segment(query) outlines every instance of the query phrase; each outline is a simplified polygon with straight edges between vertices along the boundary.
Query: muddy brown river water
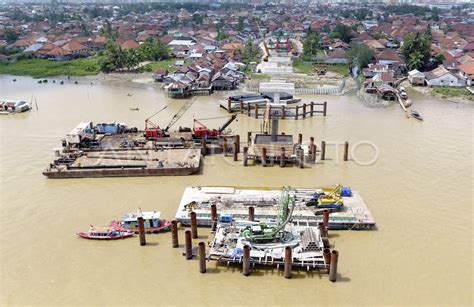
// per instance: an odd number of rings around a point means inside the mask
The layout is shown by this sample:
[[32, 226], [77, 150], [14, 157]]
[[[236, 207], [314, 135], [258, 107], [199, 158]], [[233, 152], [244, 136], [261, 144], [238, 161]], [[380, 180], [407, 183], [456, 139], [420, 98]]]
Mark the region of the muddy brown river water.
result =
[[[364, 107], [354, 96], [300, 96], [305, 101], [328, 101], [328, 116], [296, 121], [280, 121], [280, 130], [295, 135], [302, 131], [305, 142], [313, 135], [318, 145], [323, 140], [328, 140], [327, 161], [305, 169], [251, 166], [245, 168], [222, 156], [206, 157], [202, 174], [185, 177], [167, 177], [49, 180], [40, 173], [54, 157], [54, 149], [60, 147], [60, 140], [82, 120], [101, 122], [119, 121], [142, 128], [146, 118], [164, 106], [170, 106], [153, 119], [164, 127], [184, 102], [168, 99], [154, 84], [93, 83], [80, 78], [77, 86], [73, 82], [40, 84], [28, 77], [0, 76], [0, 97], [28, 100], [35, 96], [40, 109], [28, 113], [0, 117], [0, 270], [0, 305], [253, 305], [472, 305], [473, 282], [472, 278], [473, 134], [474, 105], [451, 103], [427, 96], [413, 95], [414, 106], [426, 120], [422, 123], [406, 117], [398, 105], [381, 109]], [[204, 185], [275, 186], [316, 187], [340, 183], [361, 192], [379, 227], [374, 231], [333, 231], [329, 238], [339, 252], [339, 281], [330, 283], [326, 274], [295, 271], [291, 280], [286, 280], [278, 269], [260, 268], [247, 277], [242, 276], [240, 268], [208, 263], [209, 273], [199, 274], [197, 260], [186, 261], [178, 249], [172, 249], [170, 233], [147, 236], [148, 245], [140, 248], [137, 237], [121, 241], [99, 242], [80, 239], [74, 233], [91, 225], [103, 225], [140, 206], [143, 210], [161, 210], [163, 218], [173, 218], [185, 187]], [[217, 102], [229, 93], [218, 93], [211, 96], [200, 96], [175, 126], [191, 126], [193, 117], [206, 118], [228, 115]], [[230, 127], [246, 141], [246, 131], [257, 131], [261, 122], [240, 114]], [[334, 144], [348, 140], [352, 146], [360, 142], [350, 156], [358, 161], [342, 162], [342, 147]], [[210, 127], [217, 127], [226, 119], [206, 120]], [[206, 240], [210, 230], [200, 229], [200, 240]], [[184, 233], [181, 228], [179, 243], [183, 243]], [[138, 106], [140, 111], [129, 111]]]

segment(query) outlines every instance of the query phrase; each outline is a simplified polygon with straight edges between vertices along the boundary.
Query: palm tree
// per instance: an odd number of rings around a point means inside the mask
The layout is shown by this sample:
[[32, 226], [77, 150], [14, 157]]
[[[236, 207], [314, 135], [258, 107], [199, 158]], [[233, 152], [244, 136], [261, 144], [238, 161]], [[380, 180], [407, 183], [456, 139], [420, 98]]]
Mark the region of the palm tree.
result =
[[415, 69], [419, 69], [423, 67], [424, 63], [424, 56], [421, 52], [417, 51], [411, 53], [407, 62], [408, 68], [411, 70]]

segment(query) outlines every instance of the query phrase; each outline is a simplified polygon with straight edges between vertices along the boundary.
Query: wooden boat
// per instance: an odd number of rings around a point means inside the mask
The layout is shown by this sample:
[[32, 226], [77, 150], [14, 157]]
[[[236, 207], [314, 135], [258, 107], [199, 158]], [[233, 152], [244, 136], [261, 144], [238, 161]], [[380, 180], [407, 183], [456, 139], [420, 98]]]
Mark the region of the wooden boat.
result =
[[0, 110], [1, 114], [9, 114], [25, 112], [31, 110], [31, 105], [28, 103], [24, 101], [14, 101], [10, 100], [0, 99]]
[[417, 111], [413, 110], [411, 112], [411, 116], [420, 121], [423, 121], [423, 118], [422, 117]]
[[120, 220], [121, 229], [131, 231], [138, 234], [138, 225], [137, 218], [141, 216], [144, 220], [145, 232], [148, 233], [157, 233], [171, 230], [171, 222], [164, 219], [160, 219], [161, 212], [153, 211], [146, 211], [142, 212], [140, 208], [137, 212], [127, 213], [123, 216], [121, 222]]
[[95, 227], [91, 225], [89, 231], [85, 232], [78, 232], [77, 235], [82, 238], [96, 240], [113, 240], [122, 239], [133, 236], [135, 232], [128, 230], [124, 229], [117, 223], [112, 222], [110, 226], [105, 226], [107, 227], [101, 226]]
[[129, 108], [129, 110], [133, 111], [137, 111], [140, 109], [137, 107], [135, 108]]

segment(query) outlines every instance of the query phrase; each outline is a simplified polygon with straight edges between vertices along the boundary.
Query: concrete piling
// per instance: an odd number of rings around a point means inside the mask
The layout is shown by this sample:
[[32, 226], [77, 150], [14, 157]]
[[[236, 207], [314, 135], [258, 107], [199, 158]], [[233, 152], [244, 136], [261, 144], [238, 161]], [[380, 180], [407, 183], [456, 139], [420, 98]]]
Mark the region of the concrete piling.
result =
[[252, 141], [251, 137], [252, 133], [252, 132], [249, 131], [247, 134], [247, 142], [248, 146], [250, 146]]
[[187, 260], [192, 259], [192, 244], [191, 231], [187, 230], [185, 232], [185, 255]]
[[178, 235], [178, 229], [177, 222], [178, 221], [175, 220], [171, 221], [171, 225], [172, 239], [172, 246], [173, 248], [177, 248], [179, 246]]
[[311, 101], [310, 108], [310, 115], [313, 116], [314, 114], [314, 103], [315, 102]]
[[248, 147], [244, 147], [243, 150], [243, 166], [248, 166]]
[[231, 113], [232, 112], [231, 107], [231, 101], [229, 98], [227, 101], [227, 105], [228, 113]]
[[323, 256], [325, 261], [326, 269], [327, 267], [327, 272], [329, 273], [330, 264], [331, 260], [331, 253], [329, 248], [325, 248], [323, 252]]
[[250, 104], [248, 103], [246, 103], [247, 113], [248, 116], [250, 116]]
[[316, 155], [317, 147], [315, 144], [311, 144], [313, 145], [310, 145], [310, 159], [312, 163], [315, 163], [316, 159]]
[[255, 209], [253, 206], [249, 206], [248, 209], [248, 220], [250, 221], [254, 221], [254, 217]]
[[204, 156], [206, 156], [207, 152], [207, 148], [206, 139], [204, 138], [202, 139], [202, 143], [201, 154]]
[[145, 246], [146, 244], [145, 232], [144, 225], [144, 220], [142, 216], [139, 216], [137, 219], [138, 224], [139, 240], [141, 246]]
[[194, 211], [190, 213], [191, 223], [191, 230], [192, 238], [194, 239], [198, 238], [197, 224], [196, 211], [195, 213]]
[[301, 133], [299, 134], [298, 135], [298, 144], [301, 145], [302, 145], [302, 139], [303, 137]]
[[287, 278], [291, 278], [292, 264], [292, 249], [290, 246], [286, 246], [285, 249], [284, 268], [284, 277]]
[[235, 141], [236, 145], [237, 153], [240, 153], [240, 135], [236, 135], [235, 137]]
[[297, 121], [298, 117], [299, 113], [298, 115], [299, 108], [297, 105], [295, 108], [296, 113], [295, 111], [295, 118]]
[[323, 104], [324, 108], [323, 109], [323, 116], [326, 116], [327, 114], [327, 104], [326, 100]]
[[243, 274], [244, 276], [248, 276], [250, 273], [250, 248], [248, 245], [244, 245], [243, 250], [243, 260], [242, 258], [243, 266]]
[[283, 147], [281, 147], [280, 162], [280, 167], [285, 167], [286, 161], [285, 152], [285, 148]]
[[303, 120], [306, 116], [306, 103], [304, 103], [303, 106], [303, 112], [302, 114]]
[[255, 119], [258, 119], [258, 106], [259, 105], [255, 104]]
[[329, 275], [329, 279], [330, 281], [335, 282], [337, 279], [337, 274], [338, 256], [338, 251], [334, 250], [331, 253], [331, 257]]
[[285, 107], [283, 104], [282, 108], [282, 112], [281, 119], [285, 119]]
[[222, 145], [223, 151], [223, 155], [225, 156], [227, 155], [228, 147], [227, 143], [227, 139], [225, 136], [223, 139], [223, 147]]
[[349, 146], [349, 142], [346, 141], [344, 144], [344, 161], [348, 161]]
[[237, 144], [238, 143], [234, 142], [233, 147], [233, 161], [238, 161], [238, 153]]
[[262, 148], [262, 153], [261, 162], [263, 167], [265, 167], [267, 162], [267, 150], [266, 148]]
[[319, 226], [320, 234], [323, 244], [325, 248], [329, 248], [330, 246], [329, 240], [328, 237], [328, 233], [326, 228], [324, 224], [324, 223], [321, 222], [317, 225]]
[[325, 160], [325, 151], [326, 145], [325, 141], [322, 141], [321, 144], [321, 160]]
[[325, 209], [327, 210], [323, 210], [323, 223], [326, 228], [328, 227], [329, 221], [329, 212], [330, 214], [329, 210]]
[[299, 151], [299, 166], [300, 168], [304, 168], [304, 151], [305, 150], [301, 149]]
[[206, 250], [205, 243], [203, 242], [199, 242], [198, 245], [199, 263], [199, 269], [200, 273], [205, 273], [206, 271], [206, 253], [205, 248]]

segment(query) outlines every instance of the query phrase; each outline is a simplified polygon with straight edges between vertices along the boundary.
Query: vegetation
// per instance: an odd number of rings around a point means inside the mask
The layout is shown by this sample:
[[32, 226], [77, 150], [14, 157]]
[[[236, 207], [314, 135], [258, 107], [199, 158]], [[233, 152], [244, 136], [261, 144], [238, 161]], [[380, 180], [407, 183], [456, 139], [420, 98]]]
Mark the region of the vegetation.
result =
[[358, 66], [361, 69], [367, 67], [369, 63], [370, 63], [374, 56], [374, 54], [373, 50], [368, 47], [367, 45], [359, 43], [352, 45], [352, 48], [347, 52], [347, 56], [350, 64]]
[[331, 34], [331, 38], [338, 38], [342, 40], [348, 44], [353, 37], [353, 36], [351, 27], [347, 26], [343, 24], [337, 24], [334, 30]]
[[293, 61], [293, 67], [295, 72], [297, 73], [310, 74], [314, 71], [312, 63], [305, 63], [300, 59]]
[[417, 32], [414, 34], [409, 34], [404, 38], [403, 55], [408, 67], [410, 70], [417, 69], [421, 69], [426, 66], [429, 62], [431, 58], [431, 52], [430, 50], [432, 41], [431, 32], [427, 30], [424, 34]]
[[[144, 65], [143, 69], [148, 72], [153, 72], [159, 69], [167, 69], [169, 73], [173, 73], [177, 71], [179, 69], [175, 66], [173, 66], [174, 60], [172, 59], [167, 59], [165, 60], [155, 61]], [[185, 65], [186, 67], [186, 62]]]
[[99, 66], [96, 58], [89, 58], [87, 59], [79, 59], [68, 61], [52, 61], [45, 59], [27, 59], [15, 62], [16, 63], [8, 63], [0, 64], [0, 74], [25, 75], [29, 75], [35, 78], [49, 77], [62, 75], [75, 76], [81, 76], [94, 75], [99, 72]]
[[327, 71], [334, 72], [332, 73], [337, 73], [345, 77], [349, 77], [350, 76], [349, 71], [349, 65], [347, 64], [335, 64], [333, 65], [327, 65], [326, 67]]
[[433, 93], [439, 95], [446, 97], [457, 98], [464, 98], [469, 100], [474, 101], [474, 96], [470, 94], [470, 93], [467, 89], [463, 88], [442, 87], [436, 87], [434, 88], [433, 89]]
[[310, 33], [306, 38], [304, 41], [303, 46], [303, 51], [304, 55], [311, 56], [315, 56], [320, 48], [320, 37], [318, 33]]
[[426, 13], [431, 11], [429, 7], [425, 6], [420, 6], [414, 5], [405, 4], [401, 5], [390, 5], [383, 7], [382, 6], [382, 10], [387, 12], [391, 14], [401, 15], [412, 14], [417, 15], [417, 16], [426, 14]]

